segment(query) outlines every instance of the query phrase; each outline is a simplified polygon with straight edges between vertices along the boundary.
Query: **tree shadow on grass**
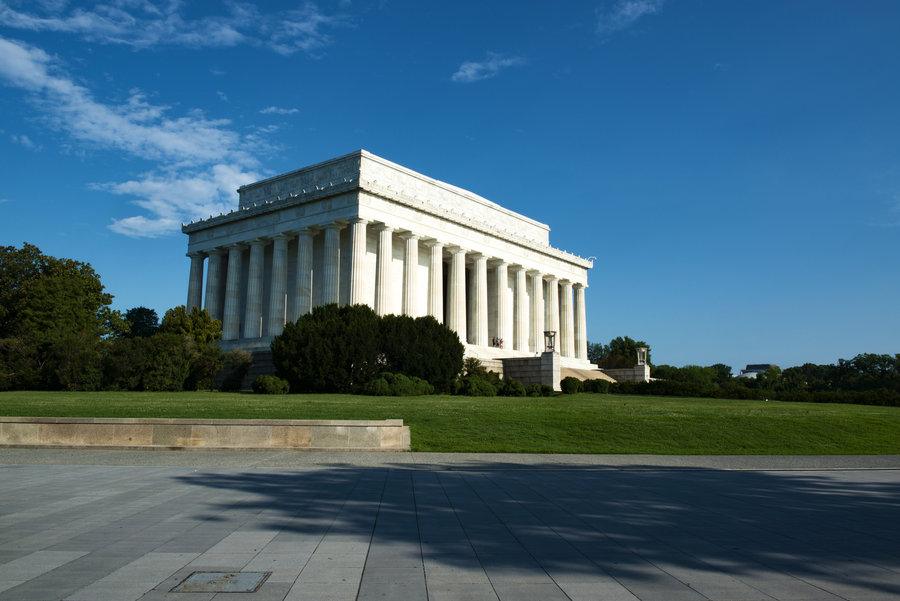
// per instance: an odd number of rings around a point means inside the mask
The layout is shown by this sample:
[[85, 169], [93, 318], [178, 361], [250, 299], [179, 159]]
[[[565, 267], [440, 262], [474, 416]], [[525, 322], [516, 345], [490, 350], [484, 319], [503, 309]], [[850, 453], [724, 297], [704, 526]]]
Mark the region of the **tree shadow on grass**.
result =
[[773, 472], [658, 468], [640, 465], [623, 470], [538, 465], [510, 470], [503, 463], [423, 469], [400, 464], [386, 467], [357, 467], [341, 465], [311, 469], [277, 469], [239, 473], [201, 472], [179, 477], [184, 483], [240, 493], [233, 504], [206, 507], [211, 512], [240, 509], [261, 514], [263, 527], [324, 540], [370, 543], [369, 556], [398, 557], [398, 562], [418, 560], [448, 569], [480, 567], [490, 576], [544, 574], [559, 582], [600, 582], [613, 579], [639, 596], [640, 590], [679, 589], [692, 593], [716, 582], [730, 599], [782, 597], [787, 590], [797, 597], [833, 598], [823, 591], [839, 592], [844, 598], [900, 598], [900, 479], [896, 471]]

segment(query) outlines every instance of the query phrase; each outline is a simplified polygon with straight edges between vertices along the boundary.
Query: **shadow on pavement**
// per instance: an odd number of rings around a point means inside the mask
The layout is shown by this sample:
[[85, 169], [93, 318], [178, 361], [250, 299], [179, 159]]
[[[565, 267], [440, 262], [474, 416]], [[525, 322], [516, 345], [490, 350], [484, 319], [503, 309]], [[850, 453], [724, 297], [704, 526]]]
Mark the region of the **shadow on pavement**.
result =
[[328, 468], [253, 470], [235, 474], [211, 470], [178, 477], [191, 485], [234, 491], [234, 503], [209, 506], [210, 515], [237, 509], [264, 515], [266, 527], [334, 540], [371, 542], [369, 554], [393, 552], [408, 560], [417, 554], [424, 561], [464, 570], [475, 561], [487, 571], [506, 570], [513, 574], [541, 570], [555, 578], [583, 579], [594, 574], [632, 583], [669, 576], [686, 583], [716, 575], [739, 581], [758, 593], [773, 583], [801, 580], [801, 585], [829, 590], [837, 583], [864, 599], [867, 591], [881, 598], [900, 597], [900, 484], [891, 472], [867, 471], [787, 472], [668, 469], [641, 465], [622, 470], [536, 465], [512, 470], [503, 463], [480, 463], [476, 466], [455, 465], [452, 470], [409, 469], [407, 465], [364, 467], [337, 465]]

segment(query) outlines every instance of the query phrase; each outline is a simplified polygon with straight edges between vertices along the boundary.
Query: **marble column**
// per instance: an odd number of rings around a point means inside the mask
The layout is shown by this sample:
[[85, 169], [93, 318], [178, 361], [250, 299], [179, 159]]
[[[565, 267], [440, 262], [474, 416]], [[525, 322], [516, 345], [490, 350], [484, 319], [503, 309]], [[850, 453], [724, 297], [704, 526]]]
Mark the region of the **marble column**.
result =
[[529, 316], [526, 280], [526, 269], [522, 266], [514, 266], [513, 269], [515, 281], [514, 296], [514, 314], [513, 318], [514, 332], [514, 349], [521, 351], [528, 351]]
[[574, 284], [574, 356], [579, 359], [587, 360], [586, 316], [585, 297], [585, 286], [582, 284]]
[[386, 315], [390, 310], [390, 301], [393, 291], [391, 287], [391, 268], [393, 249], [393, 226], [382, 225], [378, 229], [375, 291], [375, 312], [379, 315]]
[[207, 271], [206, 294], [204, 307], [213, 319], [219, 320], [223, 320], [222, 309], [223, 300], [222, 295], [222, 286], [224, 282], [223, 264], [225, 257], [225, 251], [221, 249], [210, 250]]
[[270, 290], [268, 323], [266, 336], [276, 336], [282, 333], [286, 317], [287, 268], [288, 241], [292, 237], [284, 232], [274, 237]]
[[561, 341], [559, 299], [559, 279], [551, 275], [547, 281], [548, 285], [547, 298], [547, 330], [556, 332], [555, 345], [555, 350], [557, 353], [561, 352]]
[[482, 254], [474, 254], [474, 291], [473, 295], [474, 304], [473, 311], [474, 331], [473, 344], [481, 346], [488, 346], [488, 301], [487, 278], [487, 257]]
[[204, 253], [194, 252], [187, 255], [191, 258], [189, 277], [189, 283], [186, 309], [189, 314], [193, 307], [200, 307], [202, 299], [203, 273], [204, 261], [206, 256]]
[[417, 301], [418, 297], [418, 245], [420, 236], [410, 233], [405, 233], [401, 236], [405, 242], [402, 309], [402, 314], [415, 318], [419, 316], [419, 310]]
[[290, 318], [291, 323], [312, 311], [313, 241], [314, 230], [307, 228], [298, 231], [298, 241], [296, 267], [296, 292], [293, 312]]
[[572, 283], [567, 280], [561, 280], [562, 290], [560, 304], [560, 319], [561, 323], [560, 340], [560, 346], [561, 354], [566, 357], [574, 357], [574, 313], [572, 305]]
[[496, 282], [497, 289], [496, 324], [497, 331], [492, 334], [500, 341], [503, 341], [503, 345], [508, 347], [510, 343], [509, 331], [507, 331], [509, 318], [508, 297], [508, 263], [501, 261], [495, 266]]
[[366, 304], [365, 292], [366, 274], [365, 264], [366, 250], [366, 229], [368, 220], [361, 218], [356, 218], [351, 221], [350, 275], [349, 298], [349, 305]]
[[449, 300], [447, 326], [456, 332], [463, 343], [467, 342], [466, 303], [465, 274], [465, 266], [466, 250], [458, 247], [450, 249], [451, 259], [449, 277]]
[[325, 227], [322, 287], [322, 305], [339, 303], [340, 297], [340, 234], [343, 224], [337, 223], [331, 223]]
[[257, 238], [251, 241], [250, 257], [247, 286], [247, 294], [243, 332], [243, 338], [261, 338], [262, 322], [262, 309], [264, 264], [266, 239]]
[[444, 245], [440, 242], [436, 240], [429, 240], [426, 243], [430, 250], [428, 293], [428, 314], [435, 318], [439, 323], [444, 323], [443, 306], [443, 251]]
[[236, 244], [228, 247], [228, 258], [225, 301], [223, 315], [223, 340], [238, 340], [240, 335], [240, 316], [242, 285], [241, 281], [242, 273], [242, 258], [245, 245], [241, 244]]
[[530, 342], [532, 351], [539, 353], [544, 352], [544, 343], [543, 332], [545, 329], [545, 316], [543, 294], [543, 278], [541, 273], [537, 271], [531, 271], [527, 274], [531, 277], [531, 333]]

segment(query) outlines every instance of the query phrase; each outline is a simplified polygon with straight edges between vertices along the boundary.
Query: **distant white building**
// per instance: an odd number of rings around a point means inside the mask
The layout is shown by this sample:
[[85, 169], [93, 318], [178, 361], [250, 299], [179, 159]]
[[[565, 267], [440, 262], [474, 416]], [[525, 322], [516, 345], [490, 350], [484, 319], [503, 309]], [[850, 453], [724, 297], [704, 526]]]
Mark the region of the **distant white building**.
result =
[[458, 333], [468, 355], [487, 360], [511, 357], [531, 357], [545, 351], [544, 331], [557, 331], [556, 350], [562, 368], [593, 369], [587, 357], [585, 294], [591, 261], [550, 246], [549, 227], [462, 189], [424, 176], [362, 150], [239, 188], [239, 207], [232, 212], [184, 225], [191, 262], [187, 307], [202, 306], [223, 323], [224, 348], [266, 349], [287, 323], [326, 303], [369, 305], [379, 314], [431, 315]]
[[741, 370], [739, 374], [736, 377], [756, 379], [760, 373], [764, 373], [774, 365], [770, 364], [747, 364], [746, 368]]

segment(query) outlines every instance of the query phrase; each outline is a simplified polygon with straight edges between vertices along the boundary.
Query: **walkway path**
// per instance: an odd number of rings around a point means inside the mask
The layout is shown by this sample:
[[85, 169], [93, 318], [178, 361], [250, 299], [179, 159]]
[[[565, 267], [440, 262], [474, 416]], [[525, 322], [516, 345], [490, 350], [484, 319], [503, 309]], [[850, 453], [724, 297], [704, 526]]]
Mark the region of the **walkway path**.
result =
[[[289, 453], [285, 452], [196, 452], [0, 449], [0, 600], [241, 600], [558, 600], [899, 600], [900, 588], [900, 457], [722, 457]], [[196, 571], [271, 572], [255, 593], [197, 593], [169, 592]]]

